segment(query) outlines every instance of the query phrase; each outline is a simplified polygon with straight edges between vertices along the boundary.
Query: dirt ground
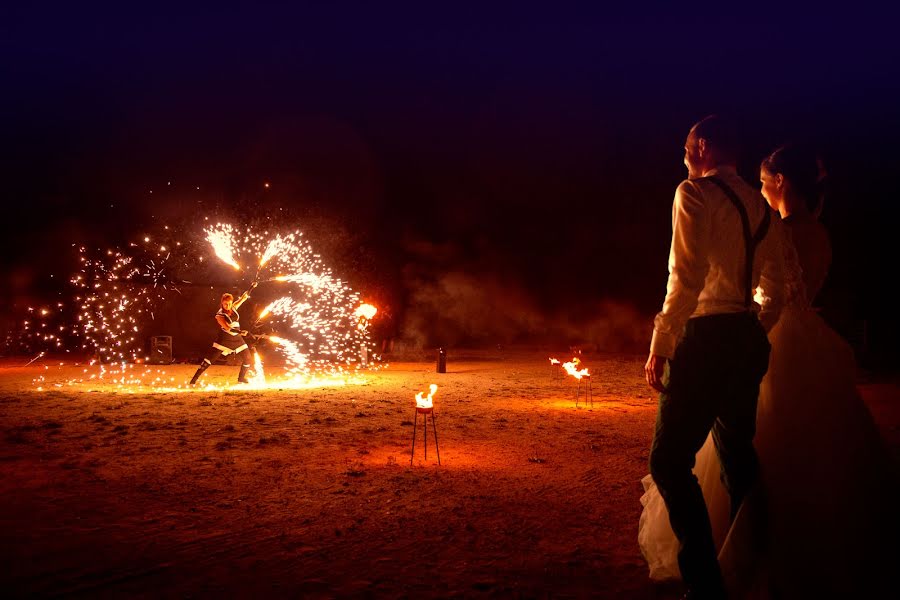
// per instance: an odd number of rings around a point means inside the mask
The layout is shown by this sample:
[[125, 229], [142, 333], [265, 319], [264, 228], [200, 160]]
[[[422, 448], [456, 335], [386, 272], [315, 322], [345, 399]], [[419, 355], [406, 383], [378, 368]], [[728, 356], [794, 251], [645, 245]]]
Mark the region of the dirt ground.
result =
[[[206, 390], [124, 393], [99, 384], [57, 388], [52, 383], [74, 376], [81, 368], [45, 363], [0, 367], [0, 586], [6, 596], [175, 597], [442, 597], [677, 598], [678, 588], [650, 583], [636, 540], [641, 490], [657, 405], [642, 377], [643, 357], [599, 355], [583, 359], [592, 372], [593, 405], [575, 405], [576, 386], [571, 378], [553, 378], [546, 353], [449, 354], [446, 374], [436, 374], [434, 362], [393, 363], [381, 371], [366, 373], [364, 384], [296, 390]], [[896, 383], [868, 383], [860, 387], [893, 451], [900, 449], [900, 388]], [[425, 460], [420, 415], [413, 466], [410, 457], [416, 394], [432, 383], [439, 384], [435, 405], [440, 465], [430, 427]], [[236, 376], [236, 367], [213, 366], [205, 380], [227, 383]], [[187, 381], [195, 367], [175, 364], [165, 369], [178, 381]], [[35, 390], [34, 377], [45, 374], [44, 392]]]

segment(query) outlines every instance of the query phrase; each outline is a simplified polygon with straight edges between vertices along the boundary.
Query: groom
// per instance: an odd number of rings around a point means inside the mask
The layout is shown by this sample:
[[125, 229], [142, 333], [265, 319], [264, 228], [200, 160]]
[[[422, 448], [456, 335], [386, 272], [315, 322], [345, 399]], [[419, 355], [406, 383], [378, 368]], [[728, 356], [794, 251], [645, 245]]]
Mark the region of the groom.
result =
[[725, 593], [708, 515], [700, 487], [692, 471], [696, 455], [711, 430], [722, 469], [721, 477], [731, 497], [732, 519], [758, 474], [758, 464], [753, 442], [759, 385], [768, 367], [769, 343], [750, 298], [761, 279], [769, 296], [781, 290], [777, 236], [767, 236], [771, 214], [761, 195], [737, 175], [738, 141], [733, 124], [713, 114], [694, 125], [686, 139], [684, 160], [689, 176], [676, 189], [673, 208], [673, 230], [666, 297], [661, 311], [655, 318], [650, 354], [644, 370], [648, 383], [660, 393], [658, 413], [650, 456], [650, 472], [668, 508], [671, 525], [680, 543], [679, 566], [690, 598], [725, 598]]

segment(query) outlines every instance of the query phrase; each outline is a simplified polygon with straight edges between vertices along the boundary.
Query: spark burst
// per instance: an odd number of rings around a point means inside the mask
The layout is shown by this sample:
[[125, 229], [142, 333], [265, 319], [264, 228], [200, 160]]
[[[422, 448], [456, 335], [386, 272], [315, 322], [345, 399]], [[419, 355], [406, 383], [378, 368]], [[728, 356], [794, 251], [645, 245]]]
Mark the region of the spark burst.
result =
[[[121, 388], [125, 386], [175, 386], [175, 379], [163, 369], [147, 366], [146, 332], [160, 311], [166, 311], [174, 295], [180, 295], [183, 287], [191, 283], [184, 278], [190, 269], [197, 275], [196, 260], [191, 257], [191, 244], [181, 241], [173, 230], [166, 225], [158, 235], [145, 234], [122, 246], [104, 249], [72, 244], [77, 253], [79, 268], [69, 279], [70, 294], [66, 302], [58, 302], [54, 311], [42, 310], [42, 330], [51, 322], [57, 323], [55, 337], [44, 339], [46, 351], [63, 352], [88, 357], [72, 364], [65, 371], [79, 373], [57, 386], [87, 383], [105, 383]], [[34, 382], [40, 387], [46, 384], [46, 376], [39, 376]], [[64, 367], [67, 363], [60, 362], [55, 367]], [[35, 325], [26, 321], [26, 329]]]
[[[249, 387], [316, 387], [354, 382], [353, 372], [360, 366], [360, 349], [369, 349], [368, 323], [376, 309], [360, 303], [358, 294], [326, 268], [299, 231], [287, 234], [238, 230], [229, 224], [215, 224], [203, 230], [204, 236], [181, 236], [167, 225], [159, 235], [142, 235], [122, 247], [103, 249], [76, 246], [80, 268], [69, 280], [74, 292], [72, 300], [30, 310], [18, 340], [24, 351], [70, 351], [91, 356], [82, 364], [74, 363], [78, 375], [55, 385], [108, 385], [125, 392], [151, 388], [169, 391], [183, 389], [183, 383], [161, 368], [148, 366], [144, 341], [158, 313], [175, 310], [172, 301], [186, 286], [222, 279], [212, 273], [215, 261], [206, 260], [210, 249], [219, 260], [233, 268], [229, 276], [244, 279], [233, 284], [249, 283], [250, 276], [263, 284], [255, 293], [268, 304], [253, 321], [254, 359], [256, 374]], [[34, 381], [41, 388], [49, 383], [42, 375]], [[280, 370], [271, 366], [281, 356]], [[62, 362], [45, 370], [65, 367]]]
[[369, 347], [369, 336], [366, 328], [360, 325], [375, 315], [368, 309], [361, 316], [359, 295], [327, 269], [298, 230], [288, 234], [248, 231], [240, 235], [229, 224], [216, 224], [206, 228], [206, 238], [210, 243], [216, 256], [230, 266], [256, 264], [254, 281], [271, 284], [260, 288], [259, 294], [264, 297], [276, 296], [258, 314], [253, 324], [253, 333], [259, 334], [266, 329], [274, 335], [262, 335], [285, 360], [285, 375], [294, 382], [321, 377], [342, 377], [359, 366], [360, 349]]
[[189, 262], [185, 246], [179, 240], [163, 244], [148, 236], [144, 236], [141, 242], [131, 242], [126, 249], [110, 249], [102, 253], [92, 252], [83, 246], [78, 248], [81, 268], [70, 280], [76, 291], [75, 302], [77, 329], [81, 338], [81, 349], [90, 352], [101, 363], [131, 363], [145, 360], [142, 334], [148, 322], [153, 321], [158, 310], [164, 310], [172, 294], [181, 294], [180, 286], [191, 283], [180, 276], [187, 268]]

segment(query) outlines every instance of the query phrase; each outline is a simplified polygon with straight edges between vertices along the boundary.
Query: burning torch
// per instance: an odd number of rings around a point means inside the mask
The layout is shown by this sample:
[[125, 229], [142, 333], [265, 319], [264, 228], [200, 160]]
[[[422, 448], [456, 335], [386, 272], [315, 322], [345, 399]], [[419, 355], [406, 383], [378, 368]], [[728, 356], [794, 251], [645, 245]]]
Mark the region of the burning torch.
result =
[[[369, 321], [374, 317], [377, 312], [377, 308], [370, 304], [364, 303], [357, 308], [354, 314], [358, 317], [359, 321], [358, 327], [360, 331], [364, 331], [367, 329]], [[362, 366], [366, 366], [368, 361], [368, 350], [365, 337], [363, 337], [361, 342], [360, 351], [360, 358]]]

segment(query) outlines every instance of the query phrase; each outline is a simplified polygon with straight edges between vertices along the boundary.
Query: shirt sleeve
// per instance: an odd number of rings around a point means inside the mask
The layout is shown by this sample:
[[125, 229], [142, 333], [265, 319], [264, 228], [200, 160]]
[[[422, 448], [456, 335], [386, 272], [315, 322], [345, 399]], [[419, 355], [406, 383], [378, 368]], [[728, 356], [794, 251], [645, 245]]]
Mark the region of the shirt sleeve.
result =
[[673, 233], [669, 259], [669, 273], [666, 296], [661, 310], [654, 319], [654, 330], [651, 342], [651, 353], [668, 358], [672, 357], [678, 342], [682, 336], [686, 323], [697, 307], [699, 295], [703, 288], [709, 268], [708, 254], [710, 241], [709, 212], [699, 189], [695, 182], [685, 181], [677, 188], [673, 204]]

